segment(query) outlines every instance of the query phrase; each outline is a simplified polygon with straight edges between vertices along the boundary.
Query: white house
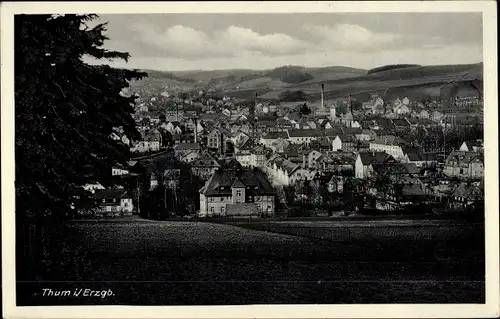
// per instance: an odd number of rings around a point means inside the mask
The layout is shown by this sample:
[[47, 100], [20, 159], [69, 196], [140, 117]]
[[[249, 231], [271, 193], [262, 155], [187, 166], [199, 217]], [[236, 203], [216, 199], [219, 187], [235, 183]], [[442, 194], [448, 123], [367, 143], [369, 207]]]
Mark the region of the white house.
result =
[[395, 105], [393, 109], [393, 113], [396, 114], [400, 115], [403, 114], [407, 114], [411, 112], [410, 108], [407, 105], [403, 104], [398, 104], [400, 105]]
[[83, 189], [92, 193], [95, 193], [96, 190], [103, 190], [106, 188], [103, 185], [97, 182], [98, 183], [88, 184], [87, 184], [82, 187]]
[[111, 215], [115, 216], [124, 215], [131, 215], [134, 209], [133, 201], [131, 196], [123, 190], [119, 189], [105, 189], [101, 190], [97, 190], [94, 194], [95, 199], [98, 201], [99, 205], [97, 209], [97, 213], [105, 215]]
[[370, 144], [369, 149], [372, 151], [381, 152], [385, 152], [390, 155], [392, 155], [395, 159], [399, 160], [403, 160], [405, 157], [402, 147], [406, 146], [406, 144], [403, 140], [396, 136], [390, 135], [384, 135], [375, 138]]
[[118, 166], [112, 168], [112, 176], [116, 176], [125, 175], [129, 174], [129, 170], [123, 168]]
[[287, 132], [289, 141], [296, 144], [307, 144], [321, 136], [321, 133], [316, 130], [288, 130]]
[[260, 138], [259, 143], [263, 144], [265, 146], [274, 150], [274, 147], [279, 140], [287, 140], [288, 136], [287, 132], [270, 132]]
[[355, 139], [353, 135], [347, 134], [340, 134], [335, 137], [332, 141], [332, 151], [335, 152], [341, 151], [346, 152], [351, 152], [355, 150]]
[[459, 149], [460, 151], [469, 152], [480, 152], [484, 150], [484, 148], [482, 140], [478, 140], [474, 141], [464, 141], [461, 145]]
[[188, 152], [182, 155], [181, 156], [181, 161], [186, 163], [190, 163], [192, 162], [200, 156], [199, 152], [195, 151], [188, 151]]

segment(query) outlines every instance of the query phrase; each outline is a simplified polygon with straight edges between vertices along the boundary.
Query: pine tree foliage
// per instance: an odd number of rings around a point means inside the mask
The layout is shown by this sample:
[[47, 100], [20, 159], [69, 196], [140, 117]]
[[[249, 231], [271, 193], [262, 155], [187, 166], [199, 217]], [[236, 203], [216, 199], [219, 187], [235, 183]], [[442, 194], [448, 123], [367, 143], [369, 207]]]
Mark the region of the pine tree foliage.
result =
[[129, 59], [129, 54], [104, 49], [106, 25], [102, 23], [90, 29], [86, 23], [97, 18], [97, 15], [67, 15], [54, 17], [50, 15], [17, 15], [15, 19], [15, 104], [16, 210], [17, 214], [64, 216], [73, 210], [75, 190], [88, 183], [99, 182], [104, 185], [110, 180], [111, 167], [117, 163], [125, 164], [129, 156], [127, 147], [109, 138], [113, 128], [122, 126], [127, 136], [135, 139], [138, 135], [132, 118], [134, 98], [125, 96], [121, 93], [131, 79], [140, 79], [147, 74], [133, 70], [116, 69], [106, 65], [90, 65], [83, 62], [83, 57], [88, 56], [98, 59]]

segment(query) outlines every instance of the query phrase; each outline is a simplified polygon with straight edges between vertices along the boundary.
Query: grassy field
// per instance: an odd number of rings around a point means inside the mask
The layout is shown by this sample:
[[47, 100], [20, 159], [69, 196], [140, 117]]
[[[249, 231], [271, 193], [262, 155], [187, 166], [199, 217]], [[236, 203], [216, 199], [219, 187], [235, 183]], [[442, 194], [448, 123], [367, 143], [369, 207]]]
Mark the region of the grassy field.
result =
[[[201, 304], [338, 303], [392, 303], [396, 302], [417, 303], [484, 303], [484, 258], [481, 227], [449, 230], [451, 226], [428, 227], [435, 236], [417, 239], [400, 227], [379, 226], [370, 234], [370, 228], [353, 225], [359, 231], [353, 240], [338, 242], [250, 229], [229, 225], [195, 222], [138, 221], [123, 222], [78, 222], [66, 225], [53, 239], [47, 241], [52, 253], [47, 255], [46, 269], [37, 282], [19, 282], [18, 287], [19, 305], [80, 304], [187, 305]], [[41, 297], [41, 288], [63, 289], [86, 288], [112, 290], [115, 295], [105, 298]], [[328, 228], [332, 234], [341, 232], [346, 227], [332, 222], [306, 222], [301, 225]], [[275, 222], [276, 227], [283, 227], [283, 223]]]

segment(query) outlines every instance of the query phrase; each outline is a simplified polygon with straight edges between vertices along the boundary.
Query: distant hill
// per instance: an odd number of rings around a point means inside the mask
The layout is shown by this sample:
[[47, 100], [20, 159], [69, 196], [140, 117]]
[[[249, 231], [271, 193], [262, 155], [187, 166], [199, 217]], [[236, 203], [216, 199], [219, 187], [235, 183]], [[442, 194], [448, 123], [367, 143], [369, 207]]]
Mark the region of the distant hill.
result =
[[273, 79], [279, 79], [281, 82], [289, 84], [296, 84], [311, 80], [314, 78], [310, 73], [308, 73], [305, 67], [292, 66], [283, 66], [274, 69], [267, 75]]
[[140, 71], [148, 73], [148, 78], [153, 79], [168, 79], [180, 82], [194, 83], [195, 81], [196, 80], [186, 77], [182, 78], [175, 75], [171, 72], [145, 69]]
[[421, 67], [421, 65], [411, 64], [398, 64], [396, 65], [388, 65], [375, 68], [368, 70], [367, 74], [370, 74], [385, 71], [396, 69], [399, 69], [411, 67]]
[[212, 87], [228, 95], [238, 98], [254, 98], [257, 93], [261, 99], [276, 99], [285, 91], [303, 91], [311, 101], [319, 99], [321, 82], [325, 84], [325, 98], [332, 98], [345, 97], [349, 94], [369, 97], [369, 93], [390, 94], [408, 94], [418, 96], [427, 94], [436, 95], [442, 86], [449, 83], [473, 81], [482, 89], [483, 71], [483, 63], [476, 64], [427, 66], [411, 65], [390, 65], [368, 70], [340, 66], [320, 67], [314, 68], [295, 66], [286, 66], [269, 70], [249, 70], [245, 69], [202, 71], [184, 71], [166, 72], [145, 70], [150, 73], [150, 77], [137, 82], [133, 85], [152, 87], [167, 84], [171, 87], [176, 86], [187, 89]]

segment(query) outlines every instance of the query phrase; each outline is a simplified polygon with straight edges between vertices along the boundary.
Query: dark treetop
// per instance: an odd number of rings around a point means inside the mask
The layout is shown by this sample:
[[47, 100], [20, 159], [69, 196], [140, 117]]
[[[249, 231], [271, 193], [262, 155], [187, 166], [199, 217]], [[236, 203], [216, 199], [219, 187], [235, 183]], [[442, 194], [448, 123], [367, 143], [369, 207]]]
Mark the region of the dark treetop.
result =
[[103, 42], [107, 39], [103, 34], [106, 30], [104, 23], [91, 29], [86, 26], [86, 22], [95, 19], [96, 15], [67, 15], [56, 17], [49, 15], [20, 15], [15, 17], [15, 64], [16, 190], [17, 214], [65, 216], [72, 211], [71, 206], [81, 203], [72, 196], [81, 185], [98, 181], [106, 185], [112, 166], [118, 163], [125, 163], [128, 158], [128, 148], [109, 138], [113, 128], [122, 126], [127, 136], [133, 138], [137, 136], [132, 117], [134, 97], [125, 97], [120, 94], [123, 88], [128, 87], [128, 80], [144, 77], [145, 73], [111, 68], [107, 65], [93, 66], [81, 61], [84, 54], [99, 59], [129, 59], [129, 54], [102, 49]]

